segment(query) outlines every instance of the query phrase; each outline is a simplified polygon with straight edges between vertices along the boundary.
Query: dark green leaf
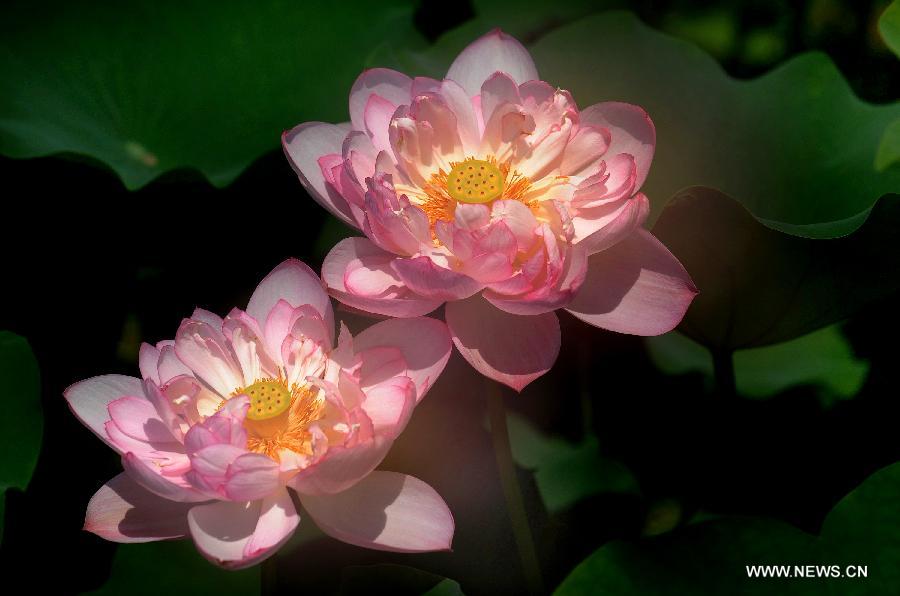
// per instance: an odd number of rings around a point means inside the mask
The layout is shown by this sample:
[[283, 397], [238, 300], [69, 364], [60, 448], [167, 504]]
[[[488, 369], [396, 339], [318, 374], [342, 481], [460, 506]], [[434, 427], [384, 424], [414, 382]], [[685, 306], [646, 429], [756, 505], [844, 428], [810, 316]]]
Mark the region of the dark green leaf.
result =
[[628, 13], [611, 13], [587, 18], [551, 32], [532, 48], [542, 78], [571, 91], [582, 107], [601, 101], [626, 101], [645, 107], [658, 129], [656, 154], [644, 189], [658, 214], [666, 200], [685, 186], [702, 185], [716, 188], [738, 199], [755, 217], [770, 227], [800, 236], [829, 237], [844, 235], [860, 225], [880, 195], [900, 189], [900, 168], [874, 172], [876, 149], [888, 124], [900, 116], [900, 104], [873, 107], [859, 100], [831, 61], [822, 54], [802, 54], [757, 80], [746, 82], [731, 79], [713, 59], [695, 47], [649, 29]]
[[190, 540], [180, 540], [137, 544], [123, 544], [118, 547], [113, 563], [110, 578], [103, 588], [92, 593], [97, 595], [170, 596], [213, 594], [220, 596], [258, 594], [260, 587], [260, 566], [238, 571], [229, 571], [218, 568], [201, 557]]
[[0, 419], [0, 539], [3, 533], [5, 494], [8, 488], [25, 489], [30, 481], [39, 456], [43, 426], [43, 420], [40, 401], [40, 377], [37, 362], [25, 338], [6, 331], [0, 331], [0, 397], [4, 405], [4, 411]]
[[596, 437], [587, 437], [582, 443], [575, 445], [556, 437], [548, 437], [536, 429], [525, 418], [511, 414], [508, 418], [508, 426], [513, 457], [520, 466], [533, 470], [536, 484], [546, 507], [552, 513], [564, 510], [583, 498], [600, 493], [639, 493], [637, 482], [624, 465], [601, 455]]
[[[560, 596], [595, 593], [604, 594], [702, 595], [737, 594], [756, 595], [783, 594], [787, 596], [813, 594], [853, 595], [858, 594], [892, 594], [900, 583], [900, 570], [896, 565], [900, 550], [900, 463], [877, 472], [838, 504], [826, 518], [819, 538], [780, 522], [749, 518], [721, 518], [686, 526], [670, 534], [633, 542], [613, 542], [602, 547], [577, 566], [555, 593]], [[865, 566], [868, 576], [857, 578], [748, 578], [747, 565], [776, 565], [797, 566], [837, 566], [827, 572], [845, 573], [848, 566]]]
[[421, 43], [411, 24], [411, 0], [388, 0], [377, 5], [358, 0], [344, 2], [269, 0], [254, 2], [219, 2], [196, 0], [174, 3], [139, 0], [131, 2], [56, 3], [49, 7], [25, 1], [3, 6], [0, 21], [0, 154], [13, 157], [34, 157], [62, 152], [86, 155], [110, 166], [129, 188], [138, 188], [163, 173], [180, 168], [197, 169], [215, 185], [227, 185], [261, 154], [278, 148], [281, 131], [307, 120], [346, 121], [349, 87], [379, 45]]
[[886, 170], [891, 167], [897, 167], [900, 162], [900, 119], [893, 122], [888, 126], [880, 143], [876, 156], [875, 169], [880, 172]]
[[848, 237], [828, 240], [813, 240], [791, 236], [763, 226], [739, 203], [718, 191], [706, 188], [690, 188], [680, 193], [669, 202], [652, 231], [683, 263], [700, 291], [684, 318], [680, 331], [712, 350], [728, 351], [761, 346], [789, 340], [846, 318], [864, 306], [900, 288], [900, 251], [896, 250], [900, 226], [900, 202], [892, 195], [879, 202], [864, 226]]
[[432, 588], [426, 592], [425, 592], [423, 596], [462, 596], [463, 593], [459, 585], [456, 581], [448, 579], [444, 579]]
[[[847, 399], [856, 395], [865, 381], [869, 367], [867, 362], [856, 358], [838, 326], [833, 325], [789, 341], [765, 347], [740, 350], [734, 353], [734, 365], [738, 394], [753, 398], [769, 398], [795, 386], [810, 385], [815, 387], [823, 405], [828, 406], [840, 399]], [[705, 348], [678, 332], [645, 339], [651, 359], [665, 373], [674, 375], [695, 372], [703, 374], [711, 387], [714, 375], [712, 357]]]
[[680, 503], [673, 499], [663, 499], [651, 505], [648, 510], [645, 520], [642, 534], [645, 536], [653, 536], [663, 534], [669, 532], [675, 528], [681, 523], [684, 512]]
[[878, 27], [882, 37], [888, 47], [900, 58], [900, 0], [894, 0], [884, 11], [878, 21]]
[[[881, 172], [892, 166], [896, 170], [900, 161], [900, 118], [889, 125], [883, 136], [877, 152], [875, 166], [877, 171]], [[899, 59], [900, 57], [900, 0], [894, 0], [884, 11], [878, 21], [878, 28], [885, 43]]]

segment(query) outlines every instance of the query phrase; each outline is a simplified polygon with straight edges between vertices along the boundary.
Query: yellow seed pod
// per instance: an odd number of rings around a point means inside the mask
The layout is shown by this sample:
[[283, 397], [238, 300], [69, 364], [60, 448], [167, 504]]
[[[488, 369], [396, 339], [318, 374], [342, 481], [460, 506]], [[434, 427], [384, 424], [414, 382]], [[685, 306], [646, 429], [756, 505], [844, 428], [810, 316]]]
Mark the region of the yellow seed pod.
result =
[[276, 417], [289, 409], [291, 401], [291, 393], [281, 382], [264, 380], [256, 382], [244, 389], [243, 393], [250, 397], [250, 407], [246, 417], [252, 420], [263, 420]]
[[252, 436], [261, 437], [271, 436], [287, 427], [289, 412], [292, 402], [292, 395], [285, 382], [277, 380], [260, 380], [245, 388], [240, 392], [250, 397], [250, 405], [245, 422], [245, 426]]
[[451, 197], [457, 201], [467, 203], [487, 203], [500, 197], [503, 192], [504, 179], [500, 169], [489, 161], [470, 159], [454, 165], [447, 179], [447, 190]]

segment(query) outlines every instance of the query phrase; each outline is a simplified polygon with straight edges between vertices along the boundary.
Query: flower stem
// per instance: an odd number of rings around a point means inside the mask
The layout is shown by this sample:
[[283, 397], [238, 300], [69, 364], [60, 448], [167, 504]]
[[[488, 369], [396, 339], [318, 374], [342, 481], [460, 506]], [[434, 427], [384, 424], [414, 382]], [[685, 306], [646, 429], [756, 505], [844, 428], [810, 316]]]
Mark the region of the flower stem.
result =
[[260, 582], [260, 592], [262, 596], [271, 596], [277, 594], [277, 573], [276, 554], [263, 561], [261, 565]]
[[543, 594], [543, 583], [538, 559], [522, 495], [516, 474], [516, 468], [513, 460], [507, 425], [507, 418], [502, 388], [499, 384], [486, 378], [487, 395], [492, 441], [502, 486], [521, 563], [523, 568], [528, 589], [531, 594]]

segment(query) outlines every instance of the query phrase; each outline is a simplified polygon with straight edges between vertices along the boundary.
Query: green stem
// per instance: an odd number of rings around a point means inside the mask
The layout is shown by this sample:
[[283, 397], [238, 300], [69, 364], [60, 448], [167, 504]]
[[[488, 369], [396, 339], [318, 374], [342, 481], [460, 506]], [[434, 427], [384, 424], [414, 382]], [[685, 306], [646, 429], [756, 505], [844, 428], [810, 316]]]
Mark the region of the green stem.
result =
[[531, 594], [543, 594], [543, 584], [539, 563], [516, 472], [515, 464], [513, 460], [507, 425], [507, 415], [501, 386], [486, 378], [487, 396], [492, 440], [497, 465], [518, 552], [525, 576], [528, 589]]
[[277, 573], [276, 554], [261, 563], [260, 584], [261, 589], [260, 591], [262, 596], [271, 596], [277, 594]]
[[732, 351], [713, 351], [713, 357], [714, 377], [716, 392], [720, 397], [729, 398], [734, 398], [737, 394], [734, 364]]

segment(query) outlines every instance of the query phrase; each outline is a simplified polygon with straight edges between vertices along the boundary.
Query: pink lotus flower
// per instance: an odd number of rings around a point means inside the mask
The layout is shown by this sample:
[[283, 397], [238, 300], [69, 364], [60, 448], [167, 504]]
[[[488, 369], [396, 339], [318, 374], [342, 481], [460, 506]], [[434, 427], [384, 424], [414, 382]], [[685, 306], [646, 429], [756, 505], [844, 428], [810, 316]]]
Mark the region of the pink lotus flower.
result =
[[118, 375], [99, 376], [74, 384], [64, 394], [75, 415], [121, 456], [125, 471], [100, 488], [88, 505], [85, 529], [115, 542], [139, 542], [191, 536], [203, 556], [226, 568], [243, 568], [267, 558], [288, 540], [300, 521], [288, 489], [294, 489], [307, 513], [324, 532], [343, 541], [374, 549], [413, 552], [449, 549], [455, 525], [442, 498], [424, 482], [404, 474], [374, 470], [406, 424], [414, 408], [443, 369], [453, 348], [444, 323], [427, 317], [381, 321], [353, 338], [343, 325], [334, 348], [334, 321], [330, 300], [317, 276], [304, 264], [290, 259], [275, 269], [258, 285], [245, 312], [235, 308], [225, 319], [200, 309], [182, 323], [174, 340], [141, 346], [140, 359], [141, 379]]
[[651, 335], [667, 332], [678, 324], [697, 291], [679, 261], [642, 226], [649, 213], [648, 198], [638, 192], [648, 173], [655, 146], [655, 129], [648, 115], [638, 106], [615, 102], [601, 103], [579, 110], [570, 94], [541, 81], [528, 51], [513, 38], [494, 30], [467, 47], [454, 61], [445, 79], [413, 78], [389, 69], [366, 70], [351, 88], [349, 124], [304, 123], [283, 134], [284, 149], [308, 192], [340, 220], [363, 231], [366, 237], [345, 239], [333, 248], [323, 265], [323, 278], [332, 295], [349, 306], [384, 315], [403, 317], [424, 315], [446, 302], [445, 317], [458, 350], [481, 373], [519, 390], [551, 368], [559, 352], [560, 330], [554, 310], [563, 308], [592, 325], [624, 333]]

